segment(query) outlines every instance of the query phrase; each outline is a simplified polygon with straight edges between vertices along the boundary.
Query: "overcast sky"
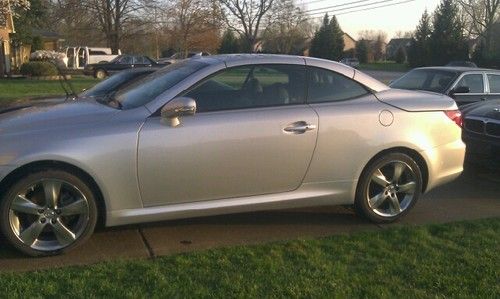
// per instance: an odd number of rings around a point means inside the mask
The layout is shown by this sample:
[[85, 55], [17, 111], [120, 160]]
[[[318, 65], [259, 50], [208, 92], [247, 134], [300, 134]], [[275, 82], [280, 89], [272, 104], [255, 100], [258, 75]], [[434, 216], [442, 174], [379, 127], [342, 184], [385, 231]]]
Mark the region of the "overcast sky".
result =
[[[355, 10], [365, 9], [378, 6], [388, 5], [409, 0], [305, 0], [296, 0], [297, 4], [306, 10], [314, 10], [307, 13], [313, 17], [322, 17], [327, 9], [323, 10], [319, 9], [347, 3], [358, 2], [353, 4], [338, 6], [328, 10], [337, 10], [337, 18], [342, 29], [356, 39], [358, 38], [358, 32], [362, 30], [382, 30], [387, 33], [389, 39], [398, 31], [410, 31], [415, 29], [421, 16], [426, 8], [431, 14], [439, 3], [439, 0], [415, 0], [411, 2], [369, 10], [339, 15], [342, 13]], [[353, 6], [359, 6], [355, 8], [346, 9]], [[331, 15], [336, 13], [334, 11], [328, 14]], [[376, 3], [372, 5], [366, 5], [369, 3]]]

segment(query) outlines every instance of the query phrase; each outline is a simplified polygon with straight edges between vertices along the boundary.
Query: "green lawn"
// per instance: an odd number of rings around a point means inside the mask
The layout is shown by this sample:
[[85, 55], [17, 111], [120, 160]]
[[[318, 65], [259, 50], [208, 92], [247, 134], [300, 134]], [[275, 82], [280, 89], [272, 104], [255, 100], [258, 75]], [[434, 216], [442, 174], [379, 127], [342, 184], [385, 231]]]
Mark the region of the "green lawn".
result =
[[301, 240], [254, 246], [244, 246], [171, 256], [148, 260], [112, 262], [83, 267], [74, 267], [37, 272], [14, 274], [0, 274], [0, 293], [11, 298], [42, 297], [78, 298], [99, 297], [128, 298], [184, 298], [201, 297], [220, 298], [235, 297], [266, 298], [270, 297], [293, 298], [299, 297], [316, 298], [500, 298], [500, 218], [491, 219], [442, 225], [391, 228], [383, 231], [362, 233], [311, 240]]
[[[21, 79], [0, 79], [0, 104], [10, 101], [20, 99], [34, 97], [65, 95], [65, 93], [59, 81], [32, 80], [20, 78]], [[90, 77], [76, 77], [70, 80], [77, 92], [79, 92], [83, 89], [89, 88], [99, 81]]]
[[405, 72], [407, 71], [411, 68], [407, 65], [405, 64], [399, 64], [392, 61], [385, 61], [383, 62], [377, 62], [362, 64], [360, 64], [358, 68], [361, 70], [373, 70], [384, 71]]

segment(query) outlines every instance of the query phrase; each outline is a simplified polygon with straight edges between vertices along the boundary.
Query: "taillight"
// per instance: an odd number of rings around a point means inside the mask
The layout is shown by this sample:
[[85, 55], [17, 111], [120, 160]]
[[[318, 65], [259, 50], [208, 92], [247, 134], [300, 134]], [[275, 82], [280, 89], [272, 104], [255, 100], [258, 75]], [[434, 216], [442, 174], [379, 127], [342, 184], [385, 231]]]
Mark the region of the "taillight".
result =
[[444, 111], [444, 112], [448, 117], [449, 118], [459, 126], [461, 127], [463, 126], [463, 122], [462, 115], [460, 111], [461, 110], [446, 110], [448, 111]]

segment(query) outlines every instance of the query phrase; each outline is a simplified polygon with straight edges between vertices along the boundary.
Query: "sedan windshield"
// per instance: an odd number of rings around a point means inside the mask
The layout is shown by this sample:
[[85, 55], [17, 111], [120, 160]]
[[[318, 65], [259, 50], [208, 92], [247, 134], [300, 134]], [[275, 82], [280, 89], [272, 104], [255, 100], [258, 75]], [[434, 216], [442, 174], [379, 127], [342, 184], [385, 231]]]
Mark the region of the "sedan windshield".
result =
[[161, 94], [199, 70], [209, 65], [203, 62], [190, 60], [170, 65], [136, 82], [130, 86], [119, 91], [118, 92], [113, 100], [117, 102], [122, 109], [129, 109], [138, 107], [147, 104]]
[[394, 88], [412, 90], [422, 90], [441, 93], [445, 93], [446, 91], [458, 75], [458, 73], [453, 71], [430, 69], [416, 69], [409, 72], [399, 79], [390, 84], [390, 88]]

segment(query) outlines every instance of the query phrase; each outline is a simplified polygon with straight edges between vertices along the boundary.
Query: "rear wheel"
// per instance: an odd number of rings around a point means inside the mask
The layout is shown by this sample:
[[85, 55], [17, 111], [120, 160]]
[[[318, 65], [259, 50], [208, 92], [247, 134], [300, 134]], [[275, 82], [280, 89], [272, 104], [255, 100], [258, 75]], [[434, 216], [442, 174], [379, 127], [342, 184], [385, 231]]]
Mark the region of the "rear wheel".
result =
[[390, 153], [370, 163], [363, 172], [357, 187], [355, 203], [356, 211], [363, 216], [372, 221], [378, 223], [385, 223], [394, 221], [407, 213], [415, 204], [419, 198], [422, 192], [422, 177], [420, 169], [418, 165], [412, 158], [405, 154], [399, 153]]
[[97, 208], [94, 194], [85, 182], [78, 177], [65, 171], [55, 170], [45, 170], [27, 175], [12, 185], [0, 202], [0, 227], [3, 233], [13, 246], [25, 253], [32, 256], [44, 256], [58, 254], [69, 250], [81, 244], [93, 233], [97, 219]]
[[98, 79], [104, 79], [107, 75], [106, 71], [102, 70], [103, 69], [99, 69], [95, 71], [94, 77]]

